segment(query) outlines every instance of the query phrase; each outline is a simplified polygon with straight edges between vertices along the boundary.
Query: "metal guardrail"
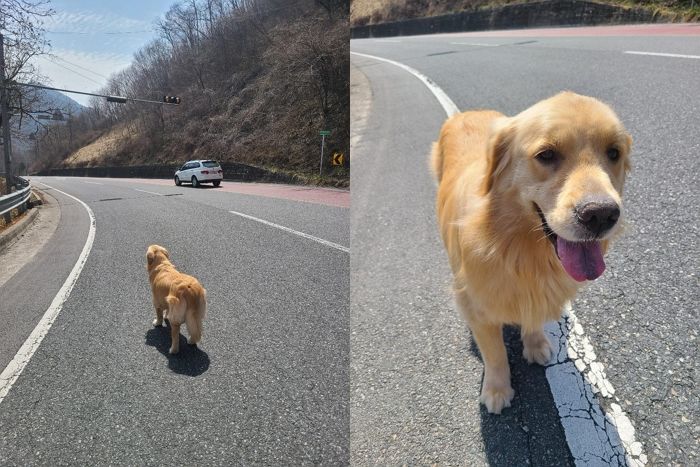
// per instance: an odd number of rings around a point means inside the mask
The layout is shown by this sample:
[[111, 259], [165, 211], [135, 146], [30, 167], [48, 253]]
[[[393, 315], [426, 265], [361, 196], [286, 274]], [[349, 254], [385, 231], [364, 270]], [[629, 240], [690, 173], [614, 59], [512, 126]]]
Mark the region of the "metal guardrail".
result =
[[28, 202], [31, 194], [31, 188], [28, 181], [20, 177], [15, 177], [17, 184], [23, 187], [17, 191], [8, 195], [0, 196], [0, 216], [5, 214], [16, 208], [20, 208]]

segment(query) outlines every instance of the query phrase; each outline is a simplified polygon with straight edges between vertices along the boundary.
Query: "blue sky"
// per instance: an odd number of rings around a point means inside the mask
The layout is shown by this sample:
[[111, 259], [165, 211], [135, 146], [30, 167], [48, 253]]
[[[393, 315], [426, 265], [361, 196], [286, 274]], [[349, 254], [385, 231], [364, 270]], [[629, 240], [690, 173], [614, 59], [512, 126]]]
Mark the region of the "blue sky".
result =
[[[110, 0], [104, 1], [72, 0], [51, 0], [51, 6], [56, 13], [52, 17], [45, 20], [44, 27], [47, 31], [46, 37], [51, 43], [51, 56], [36, 58], [33, 63], [38, 67], [41, 75], [48, 79], [46, 84], [56, 87], [89, 92], [95, 91], [104, 85], [111, 74], [129, 66], [135, 52], [156, 37], [154, 23], [166, 13], [175, 0]], [[72, 98], [85, 106], [88, 102], [90, 97], [76, 94], [67, 94]]]

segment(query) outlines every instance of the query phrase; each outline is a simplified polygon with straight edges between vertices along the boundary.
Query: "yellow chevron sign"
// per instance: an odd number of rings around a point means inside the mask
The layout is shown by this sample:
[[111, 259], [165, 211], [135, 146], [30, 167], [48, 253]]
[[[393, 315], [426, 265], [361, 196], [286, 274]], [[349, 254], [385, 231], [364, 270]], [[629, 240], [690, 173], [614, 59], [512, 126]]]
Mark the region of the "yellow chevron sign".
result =
[[340, 152], [334, 152], [331, 158], [333, 166], [334, 165], [343, 165], [344, 161], [344, 153]]

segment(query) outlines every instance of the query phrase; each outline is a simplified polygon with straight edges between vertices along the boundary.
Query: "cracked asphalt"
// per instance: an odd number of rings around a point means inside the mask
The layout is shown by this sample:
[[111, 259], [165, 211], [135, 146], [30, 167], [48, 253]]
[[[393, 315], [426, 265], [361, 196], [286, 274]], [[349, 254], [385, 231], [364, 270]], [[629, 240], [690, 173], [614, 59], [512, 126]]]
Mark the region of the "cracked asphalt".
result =
[[[700, 461], [700, 400], [698, 387], [698, 258], [700, 140], [698, 134], [700, 59], [626, 54], [630, 51], [700, 55], [700, 37], [697, 30], [689, 35], [642, 37], [630, 29], [619, 31], [601, 28], [579, 37], [569, 28], [565, 38], [553, 31], [540, 35], [537, 30], [499, 34], [454, 34], [351, 41], [351, 50], [394, 60], [415, 68], [437, 83], [461, 109], [490, 108], [512, 115], [564, 89], [594, 96], [612, 105], [633, 137], [633, 168], [625, 188], [626, 230], [607, 257], [607, 273], [586, 287], [572, 305], [616, 394], [611, 398], [597, 398], [607, 413], [626, 412], [649, 465], [697, 465]], [[395, 66], [352, 55], [352, 72], [365, 74], [370, 87], [371, 104], [363, 134], [354, 141], [352, 178], [351, 441], [352, 460], [359, 464], [435, 463], [481, 465], [568, 465], [574, 461], [542, 368], [522, 364], [515, 334], [506, 334], [517, 399], [501, 418], [487, 415], [477, 404], [482, 368], [466, 328], [451, 302], [449, 291], [450, 274], [433, 215], [434, 188], [426, 158], [446, 114], [419, 80]]]

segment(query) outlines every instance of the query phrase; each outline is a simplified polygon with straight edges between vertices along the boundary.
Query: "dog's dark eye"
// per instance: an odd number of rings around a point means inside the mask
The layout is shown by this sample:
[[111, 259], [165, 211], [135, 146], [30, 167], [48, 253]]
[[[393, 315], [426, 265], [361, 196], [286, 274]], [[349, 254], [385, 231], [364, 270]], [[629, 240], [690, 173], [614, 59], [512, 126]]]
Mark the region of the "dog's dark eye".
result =
[[550, 149], [539, 152], [535, 157], [538, 161], [546, 165], [550, 165], [555, 163], [558, 158], [558, 154], [553, 150]]
[[606, 153], [607, 157], [612, 161], [614, 162], [618, 160], [620, 155], [619, 150], [615, 148], [609, 148]]

